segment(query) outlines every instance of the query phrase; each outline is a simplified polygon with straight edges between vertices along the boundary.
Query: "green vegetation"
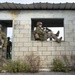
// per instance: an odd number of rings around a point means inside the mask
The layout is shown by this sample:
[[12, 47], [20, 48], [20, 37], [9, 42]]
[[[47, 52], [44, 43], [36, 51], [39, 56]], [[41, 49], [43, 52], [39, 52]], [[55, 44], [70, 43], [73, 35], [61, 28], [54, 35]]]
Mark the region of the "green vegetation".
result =
[[53, 71], [60, 72], [64, 72], [68, 69], [64, 66], [64, 64], [59, 58], [55, 58], [54, 60], [53, 58], [52, 66], [53, 66], [51, 70]]
[[39, 71], [40, 59], [38, 55], [34, 55], [33, 53], [31, 54], [27, 56], [26, 55], [26, 59], [21, 61], [19, 60], [12, 61], [10, 60], [6, 61], [8, 60], [4, 60], [1, 62], [4, 62], [0, 64], [3, 66], [0, 66], [0, 71], [4, 70], [8, 72], [14, 73], [21, 72], [26, 72], [24, 73], [29, 72], [33, 72], [31, 73], [38, 72]]
[[28, 72], [30, 68], [28, 64], [25, 62], [21, 62], [17, 60], [18, 61], [12, 61], [5, 66], [4, 67], [5, 70], [9, 72], [15, 72], [13, 73], [22, 72]]

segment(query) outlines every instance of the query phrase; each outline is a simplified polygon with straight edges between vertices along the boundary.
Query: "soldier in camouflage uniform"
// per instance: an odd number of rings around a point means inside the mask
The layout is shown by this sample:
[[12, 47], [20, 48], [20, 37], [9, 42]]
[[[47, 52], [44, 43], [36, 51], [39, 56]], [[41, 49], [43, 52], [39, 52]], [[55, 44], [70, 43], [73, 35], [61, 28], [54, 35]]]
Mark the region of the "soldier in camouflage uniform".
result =
[[[58, 32], [55, 34], [52, 33], [54, 32], [47, 30], [44, 31], [42, 28], [42, 22], [37, 22], [37, 26], [35, 31], [34, 32], [34, 36], [35, 40], [39, 40], [43, 41], [46, 40], [51, 37], [54, 39], [55, 39], [56, 42], [60, 43], [62, 38], [61, 36], [59, 39], [57, 37], [59, 36], [59, 32]], [[48, 32], [49, 32], [49, 33], [48, 34]]]
[[37, 25], [34, 35], [35, 33], [34, 38], [35, 36], [35, 40], [40, 40], [44, 41], [46, 38], [46, 36], [44, 30], [42, 28], [42, 22], [37, 22]]
[[4, 32], [3, 33], [1, 29], [2, 29], [1, 23], [0, 25], [0, 58], [4, 57], [5, 56], [4, 53], [6, 49], [7, 45], [7, 40], [6, 36]]

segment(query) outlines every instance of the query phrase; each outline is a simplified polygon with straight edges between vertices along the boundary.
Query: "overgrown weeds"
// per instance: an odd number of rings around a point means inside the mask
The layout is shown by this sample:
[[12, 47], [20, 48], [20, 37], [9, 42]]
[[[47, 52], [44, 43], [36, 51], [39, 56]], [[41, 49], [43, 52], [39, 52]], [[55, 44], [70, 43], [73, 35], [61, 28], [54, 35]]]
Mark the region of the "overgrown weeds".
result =
[[27, 59], [28, 63], [30, 67], [30, 72], [38, 72], [39, 71], [40, 61], [40, 57], [38, 55], [34, 55], [34, 53], [33, 53], [29, 55], [28, 54]]
[[54, 58], [56, 59], [53, 59], [52, 66], [53, 66], [51, 70], [57, 72], [62, 72], [60, 71], [65, 72], [66, 71], [66, 67], [65, 67], [63, 62], [58, 58]]
[[[40, 61], [40, 57], [38, 55], [34, 55], [32, 52], [31, 54], [26, 56], [27, 59], [20, 61], [22, 60], [9, 61], [8, 63], [6, 60], [6, 64], [4, 66], [0, 67], [0, 70], [6, 70], [8, 72], [15, 72], [13, 73], [22, 72], [26, 72], [24, 73], [29, 72], [38, 72], [39, 70]], [[2, 63], [1, 62], [1, 64], [2, 64]]]
[[64, 72], [71, 71], [75, 71], [75, 55], [71, 55], [67, 56], [68, 55], [63, 55], [60, 57], [64, 58], [62, 60], [58, 58], [53, 59], [52, 65], [53, 67], [52, 66], [52, 71], [56, 71], [59, 72], [57, 71], [61, 72], [59, 71]]
[[75, 71], [75, 55], [71, 55], [71, 59], [72, 65], [72, 70]]
[[25, 62], [21, 62], [18, 60], [14, 61], [12, 61], [5, 66], [4, 65], [4, 69], [8, 71], [9, 72], [15, 72], [13, 73], [22, 72], [29, 72], [29, 68], [30, 69], [28, 64]]

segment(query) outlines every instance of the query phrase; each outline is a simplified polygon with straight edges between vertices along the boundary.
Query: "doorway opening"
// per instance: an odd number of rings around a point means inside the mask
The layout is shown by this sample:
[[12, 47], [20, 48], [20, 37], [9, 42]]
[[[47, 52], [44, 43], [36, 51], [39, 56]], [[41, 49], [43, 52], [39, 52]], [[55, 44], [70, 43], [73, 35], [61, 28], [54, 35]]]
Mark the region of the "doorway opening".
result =
[[[5, 53], [6, 54], [4, 54], [6, 59], [12, 59], [12, 48], [13, 40], [12, 42], [13, 38], [13, 21], [11, 20], [0, 20], [0, 24], [2, 25], [2, 31], [6, 34], [7, 42], [7, 47]], [[9, 40], [8, 42], [8, 38], [10, 38]], [[12, 43], [9, 43], [10, 42]]]

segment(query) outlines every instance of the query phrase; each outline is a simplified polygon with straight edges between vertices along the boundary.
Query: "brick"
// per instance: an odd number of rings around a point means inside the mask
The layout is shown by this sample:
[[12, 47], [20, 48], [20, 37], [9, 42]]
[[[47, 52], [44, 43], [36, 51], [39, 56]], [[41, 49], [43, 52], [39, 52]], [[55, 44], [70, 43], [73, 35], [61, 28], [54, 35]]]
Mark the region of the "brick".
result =
[[14, 51], [19, 51], [20, 50], [19, 47], [14, 47]]
[[20, 24], [20, 20], [14, 20], [14, 24]]
[[61, 44], [56, 42], [52, 42], [52, 46], [60, 46]]
[[14, 43], [14, 47], [17, 47], [17, 43]]
[[42, 51], [38, 51], [38, 53], [41, 57], [42, 55]]
[[67, 46], [70, 46], [69, 43], [70, 42], [61, 42], [61, 47], [65, 46], [63, 47]]
[[[42, 61], [41, 66], [42, 66], [42, 68], [48, 68], [50, 66], [50, 61], [47, 61], [47, 60]], [[46, 61], [44, 62], [44, 61]]]
[[19, 42], [19, 38], [14, 38], [14, 42]]
[[28, 37], [26, 38], [31, 37], [31, 34], [26, 33], [25, 32], [24, 37]]
[[32, 42], [33, 46], [42, 46], [42, 43], [40, 42], [33, 42], [33, 44]]
[[21, 56], [19, 57], [20, 61], [24, 61], [23, 60], [25, 61], [25, 57], [23, 56]]
[[52, 62], [55, 57], [56, 56], [47, 56], [48, 61]]
[[72, 33], [74, 38], [75, 38], [75, 32]]
[[23, 47], [23, 43], [14, 43], [14, 46], [17, 47]]
[[38, 47], [38, 50], [41, 51], [46, 51], [46, 47]]
[[43, 55], [47, 55], [47, 56], [51, 55], [51, 52], [49, 52], [45, 51], [47, 52], [43, 52], [42, 51]]
[[75, 41], [75, 36], [73, 39], [74, 43]]
[[73, 37], [71, 36], [72, 37], [67, 37], [66, 36], [65, 41], [69, 42], [73, 41]]
[[72, 32], [68, 33], [69, 37], [72, 38], [75, 36], [75, 34], [73, 30]]
[[61, 51], [61, 55], [71, 55], [71, 52], [69, 51]]
[[73, 20], [73, 24], [75, 25], [75, 20]]
[[16, 34], [14, 32], [14, 38], [17, 38]]
[[21, 29], [24, 29], [24, 25], [21, 25], [17, 28]]
[[70, 42], [70, 46], [75, 46], [75, 42]]
[[54, 47], [47, 47], [47, 51], [50, 50], [48, 51], [52, 50], [56, 50], [56, 48]]
[[17, 29], [18, 30], [20, 25], [18, 24], [14, 24], [14, 29]]
[[19, 56], [15, 56], [14, 60], [18, 60], [19, 58]]
[[64, 27], [68, 29], [69, 29], [69, 24], [66, 24]]
[[29, 51], [37, 51], [37, 47], [29, 47]]
[[32, 51], [29, 53], [34, 53], [35, 56], [39, 56], [40, 58], [41, 53], [37, 51]]
[[29, 46], [27, 47], [32, 46], [32, 43], [27, 43], [29, 42], [25, 43], [24, 42], [24, 46]]
[[30, 30], [31, 26], [30, 24], [26, 24], [25, 23], [24, 28], [29, 28]]
[[66, 47], [66, 50], [75, 50], [73, 46], [68, 46], [70, 47]]
[[69, 34], [65, 32], [65, 41], [69, 36]]
[[22, 42], [28, 42], [29, 40], [29, 38], [19, 38], [19, 41]]
[[73, 20], [68, 20], [68, 22], [67, 23], [71, 25], [73, 24]]
[[66, 55], [66, 51], [61, 51], [61, 55]]
[[32, 54], [28, 51], [26, 52], [24, 52], [24, 56], [27, 57], [25, 56]]
[[47, 60], [47, 57], [45, 56], [40, 56], [40, 60], [42, 61]]
[[51, 46], [51, 42], [43, 42], [43, 46]]
[[23, 33], [29, 32], [28, 31], [27, 29], [27, 31], [23, 29], [24, 30], [20, 30], [20, 34]]
[[14, 35], [18, 38], [22, 38], [23, 36], [23, 34], [16, 34]]
[[20, 24], [25, 25], [26, 24], [30, 24], [30, 21], [28, 20], [22, 20], [21, 19]]
[[65, 50], [65, 47], [56, 47], [56, 50]]
[[71, 31], [69, 29], [65, 29], [65, 33], [70, 33]]
[[20, 47], [20, 51], [27, 51], [25, 52], [29, 51], [28, 47]]
[[60, 55], [60, 51], [52, 51], [52, 55]]
[[19, 47], [23, 47], [24, 45], [24, 43], [17, 43], [18, 48]]
[[28, 33], [31, 34], [31, 30], [30, 28]]
[[72, 29], [74, 29], [74, 25], [72, 24], [70, 25], [69, 23], [69, 27], [70, 31]]
[[14, 33], [19, 33], [19, 31], [20, 30], [16, 29], [15, 28]]
[[16, 56], [23, 56], [23, 52], [19, 52], [15, 51], [14, 54]]
[[73, 51], [73, 55], [75, 55], [75, 51]]

